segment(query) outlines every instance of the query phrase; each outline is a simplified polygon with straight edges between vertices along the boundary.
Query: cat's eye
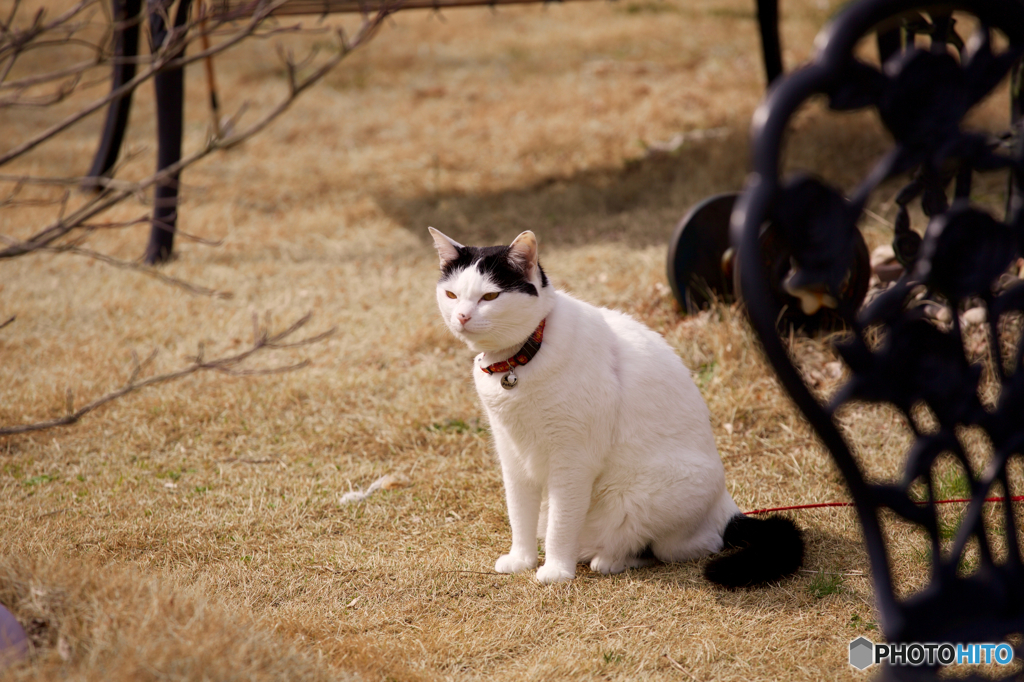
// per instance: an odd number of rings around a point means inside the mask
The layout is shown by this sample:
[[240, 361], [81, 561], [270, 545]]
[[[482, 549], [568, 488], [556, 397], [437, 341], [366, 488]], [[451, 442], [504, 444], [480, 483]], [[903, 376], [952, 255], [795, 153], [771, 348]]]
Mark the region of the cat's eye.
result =
[[490, 292], [482, 295], [482, 300], [489, 301], [496, 299], [499, 295], [500, 292]]
[[457, 297], [458, 296], [451, 291], [446, 291], [446, 294], [448, 298], [452, 299], [456, 299]]

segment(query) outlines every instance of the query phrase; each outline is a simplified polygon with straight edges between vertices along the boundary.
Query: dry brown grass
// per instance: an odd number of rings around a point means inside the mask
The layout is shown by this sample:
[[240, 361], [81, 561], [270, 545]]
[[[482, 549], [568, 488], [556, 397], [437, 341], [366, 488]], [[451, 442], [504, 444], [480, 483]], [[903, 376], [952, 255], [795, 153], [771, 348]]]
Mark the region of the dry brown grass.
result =
[[[846, 643], [861, 633], [877, 639], [865, 558], [852, 514], [840, 509], [804, 512], [808, 571], [767, 590], [724, 592], [702, 581], [699, 563], [654, 567], [606, 579], [581, 568], [574, 583], [543, 588], [530, 579], [489, 573], [509, 540], [500, 479], [468, 374], [469, 353], [445, 334], [432, 302], [436, 259], [424, 237], [429, 223], [469, 243], [511, 239], [524, 226], [539, 232], [546, 269], [557, 283], [587, 300], [627, 310], [665, 335], [693, 370], [705, 396], [734, 497], [744, 509], [845, 498], [839, 476], [764, 364], [739, 312], [728, 308], [681, 320], [663, 277], [666, 240], [687, 206], [714, 192], [739, 189], [746, 166], [745, 130], [763, 88], [751, 0], [621, 2], [447, 12], [444, 23], [423, 12], [403, 14], [262, 136], [187, 173], [181, 228], [226, 242], [217, 249], [183, 242], [168, 273], [236, 294], [230, 301], [196, 298], [130, 273], [66, 256], [33, 256], [0, 265], [0, 318], [18, 317], [0, 333], [0, 424], [40, 420], [60, 413], [69, 387], [81, 402], [120, 384], [130, 372], [130, 354], [159, 349], [153, 372], [179, 366], [202, 340], [213, 354], [247, 342], [251, 312], [269, 312], [280, 327], [310, 309], [321, 327], [340, 326], [336, 338], [300, 353], [314, 364], [299, 374], [250, 379], [201, 376], [121, 400], [72, 428], [0, 440], [0, 601], [33, 626], [38, 648], [10, 679], [138, 680], [143, 679], [626, 679], [813, 680], [857, 677], [846, 663]], [[792, 160], [848, 183], [886, 140], [856, 116], [831, 121], [812, 109], [799, 123]], [[254, 43], [217, 62], [223, 100], [265, 105], [284, 83], [272, 49]], [[865, 408], [847, 417], [874, 476], [892, 472], [907, 437], [890, 411]], [[85, 169], [101, 123], [93, 118], [21, 163], [22, 170]], [[783, 7], [788, 64], [805, 57], [829, 3], [794, 0]], [[128, 144], [144, 153], [124, 172], [140, 177], [153, 162], [152, 97], [139, 91]], [[643, 160], [641, 144], [709, 128], [726, 128], [725, 138], [687, 143], [676, 156]], [[898, 573], [910, 584], [924, 577], [923, 539], [899, 528]], [[206, 117], [201, 69], [189, 73], [187, 147], [204, 135]], [[0, 129], [14, 137], [44, 125], [61, 112], [0, 111]], [[387, 473], [410, 482], [348, 507], [339, 496]], [[97, 236], [95, 246], [129, 259], [142, 253], [143, 233]], [[0, 232], [19, 235], [41, 220], [38, 209], [0, 212]], [[825, 341], [801, 340], [813, 366], [834, 358]], [[994, 121], [1006, 110], [1003, 99], [986, 110]], [[886, 230], [873, 226], [868, 240], [881, 242]]]

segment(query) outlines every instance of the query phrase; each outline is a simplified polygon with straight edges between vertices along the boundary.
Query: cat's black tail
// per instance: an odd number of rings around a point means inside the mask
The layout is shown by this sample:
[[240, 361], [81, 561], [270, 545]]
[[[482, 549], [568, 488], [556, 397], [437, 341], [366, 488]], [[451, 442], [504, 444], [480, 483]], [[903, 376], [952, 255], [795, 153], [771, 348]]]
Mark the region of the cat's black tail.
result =
[[704, 575], [709, 581], [731, 588], [753, 586], [773, 582], [798, 570], [803, 561], [804, 545], [801, 532], [792, 521], [779, 515], [761, 519], [738, 514], [731, 518], [723, 533], [724, 549], [735, 549], [716, 557], [705, 566]]

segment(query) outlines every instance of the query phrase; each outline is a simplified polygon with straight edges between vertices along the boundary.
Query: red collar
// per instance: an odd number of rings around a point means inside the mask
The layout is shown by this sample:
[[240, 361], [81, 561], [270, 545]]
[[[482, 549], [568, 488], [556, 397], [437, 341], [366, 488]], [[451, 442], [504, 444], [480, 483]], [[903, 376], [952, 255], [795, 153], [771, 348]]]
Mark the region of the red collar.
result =
[[546, 322], [546, 317], [534, 331], [526, 341], [520, 350], [514, 355], [506, 360], [495, 363], [480, 369], [487, 374], [491, 374], [510, 371], [515, 367], [525, 365], [536, 355], [540, 348], [542, 342], [544, 329]]

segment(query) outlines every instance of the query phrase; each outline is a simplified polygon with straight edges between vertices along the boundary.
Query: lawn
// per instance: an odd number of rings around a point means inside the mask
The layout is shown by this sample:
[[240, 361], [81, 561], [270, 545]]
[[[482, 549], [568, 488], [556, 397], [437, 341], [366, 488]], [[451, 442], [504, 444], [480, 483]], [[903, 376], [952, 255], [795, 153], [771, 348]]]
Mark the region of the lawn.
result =
[[[672, 227], [692, 204], [714, 193], [740, 189], [747, 166], [747, 127], [764, 89], [752, 0], [622, 0], [559, 5], [401, 13], [265, 132], [240, 147], [213, 156], [185, 173], [180, 228], [222, 243], [213, 246], [181, 239], [165, 273], [234, 295], [226, 299], [201, 296], [82, 257], [46, 254], [0, 262], [0, 321], [17, 316], [0, 334], [0, 426], [44, 420], [101, 395], [126, 382], [137, 357], [157, 351], [144, 376], [186, 366], [201, 343], [209, 357], [237, 352], [251, 342], [253, 314], [276, 331], [311, 311], [308, 335], [337, 328], [325, 342], [258, 358], [262, 368], [308, 360], [305, 370], [257, 378], [200, 374], [127, 396], [67, 427], [0, 439], [0, 601], [26, 624], [35, 645], [29, 662], [5, 673], [12, 680], [557, 680], [810, 680], [863, 678], [847, 662], [847, 642], [861, 635], [880, 640], [858, 525], [845, 508], [793, 512], [808, 541], [804, 571], [762, 590], [725, 591], [701, 579], [702, 562], [662, 565], [605, 578], [580, 565], [572, 583], [542, 587], [530, 577], [491, 572], [510, 541], [499, 470], [470, 375], [472, 354], [445, 331], [434, 302], [437, 260], [425, 229], [431, 224], [465, 244], [509, 242], [524, 228], [538, 233], [543, 266], [555, 285], [593, 303], [626, 311], [664, 335], [691, 369], [707, 402], [731, 493], [743, 509], [847, 499], [840, 476], [766, 366], [739, 308], [726, 306], [685, 318], [669, 293], [664, 264]], [[887, 146], [886, 136], [869, 114], [835, 116], [811, 106], [795, 123], [789, 162], [848, 187]], [[254, 116], [285, 89], [284, 70], [268, 42], [250, 42], [216, 60], [221, 99], [230, 111], [247, 101]], [[843, 416], [872, 476], [892, 476], [910, 437], [899, 417], [884, 407], [864, 407]], [[85, 173], [103, 122], [95, 115], [4, 172]], [[782, 3], [786, 65], [808, 58], [815, 34], [840, 2], [793, 0]], [[124, 178], [144, 177], [154, 164], [153, 97], [148, 86], [136, 94]], [[891, 523], [896, 574], [907, 589], [927, 579], [927, 543], [921, 534]], [[792, 348], [821, 393], [842, 381], [829, 339], [796, 338]], [[3, 140], [18, 140], [62, 118], [85, 100], [74, 99], [49, 109], [0, 109]], [[202, 143], [209, 121], [202, 68], [187, 73], [186, 150]], [[95, 234], [91, 247], [127, 260], [142, 255], [147, 234], [135, 228]], [[0, 234], [25, 236], [49, 213], [29, 205], [0, 208]], [[881, 219], [862, 227], [871, 247], [891, 239], [892, 196], [872, 207]], [[975, 115], [983, 126], [1004, 123], [1008, 104], [1001, 95]], [[359, 503], [342, 503], [342, 496], [389, 474], [391, 484]], [[114, 210], [110, 219], [127, 219], [149, 210], [141, 197]], [[998, 205], [1003, 186], [993, 183], [975, 191]], [[683, 145], [669, 154], [651, 149], [681, 133]], [[297, 50], [316, 38], [284, 41]]]

